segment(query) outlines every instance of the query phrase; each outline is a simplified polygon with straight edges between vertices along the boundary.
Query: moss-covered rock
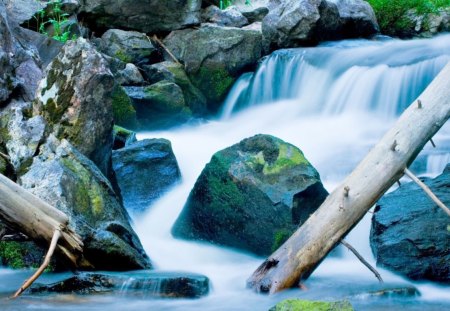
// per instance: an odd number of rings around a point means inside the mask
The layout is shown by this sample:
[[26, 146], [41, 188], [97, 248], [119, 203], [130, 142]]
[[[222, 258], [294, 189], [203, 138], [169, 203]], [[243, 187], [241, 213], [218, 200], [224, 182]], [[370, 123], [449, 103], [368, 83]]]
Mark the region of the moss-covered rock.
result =
[[136, 136], [136, 132], [127, 129], [119, 126], [115, 125], [113, 131], [114, 142], [113, 146], [113, 150], [121, 149], [122, 148], [128, 146], [133, 143], [137, 141]]
[[261, 56], [262, 50], [262, 37], [260, 32], [255, 30], [216, 26], [211, 24], [207, 24], [197, 29], [189, 29], [173, 31], [164, 41], [165, 44], [175, 57], [185, 64], [186, 71], [192, 82], [205, 96], [208, 101], [208, 107], [210, 111], [216, 112], [230, 87], [240, 74], [247, 70], [252, 70]]
[[292, 233], [301, 224], [313, 213], [326, 197], [327, 193], [321, 184], [319, 175], [298, 148], [270, 135], [257, 135], [216, 153], [203, 170], [190, 194], [187, 202], [172, 231], [175, 236], [183, 238], [204, 240], [247, 250], [260, 255], [267, 255], [280, 246]]
[[270, 309], [270, 311], [352, 311], [354, 310], [352, 306], [349, 302], [345, 300], [343, 301], [333, 302], [313, 301], [297, 299], [288, 299], [279, 303], [275, 306]]
[[142, 129], [147, 129], [164, 128], [184, 123], [192, 117], [192, 111], [186, 106], [183, 93], [180, 87], [176, 84], [166, 80], [164, 80], [148, 86], [142, 87], [125, 87], [126, 92], [131, 99], [136, 110], [138, 120]]
[[116, 86], [114, 90], [111, 95], [112, 99], [112, 105], [114, 121], [115, 124], [124, 127], [134, 129], [138, 127], [138, 124], [136, 116], [136, 111], [133, 105], [131, 100], [126, 93], [124, 89], [120, 86]]
[[[13, 269], [35, 268], [40, 266], [44, 257], [46, 253], [44, 249], [38, 246], [30, 241], [0, 241], [0, 265], [6, 266]], [[54, 262], [52, 262], [48, 270], [52, 270], [54, 266]]]

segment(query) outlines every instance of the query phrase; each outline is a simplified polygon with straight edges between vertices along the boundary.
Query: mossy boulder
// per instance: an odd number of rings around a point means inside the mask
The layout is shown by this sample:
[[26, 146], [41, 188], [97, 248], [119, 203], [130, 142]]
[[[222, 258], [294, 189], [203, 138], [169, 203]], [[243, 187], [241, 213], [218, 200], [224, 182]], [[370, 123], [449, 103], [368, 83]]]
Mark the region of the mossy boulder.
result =
[[313, 301], [297, 299], [288, 299], [279, 303], [268, 311], [352, 311], [354, 310], [352, 306], [349, 301], [344, 300], [344, 301], [333, 302]]
[[170, 141], [163, 139], [147, 139], [130, 144], [126, 147], [113, 152], [113, 167], [118, 184], [120, 189], [124, 204], [128, 211], [133, 212], [141, 212], [146, 210], [152, 203], [180, 180], [181, 176], [177, 161], [173, 152]]
[[120, 148], [126, 147], [133, 143], [137, 141], [136, 134], [136, 132], [127, 129], [119, 126], [115, 125], [113, 131], [114, 142], [113, 146], [113, 150], [122, 149]]
[[134, 31], [126, 31], [118, 29], [110, 29], [103, 34], [101, 39], [100, 50], [109, 56], [117, 58], [126, 63], [145, 63], [149, 61], [153, 54], [157, 52], [157, 50], [145, 33], [142, 33]]
[[192, 190], [181, 214], [178, 218], [172, 230], [173, 235], [181, 238], [203, 240], [246, 250], [259, 255], [268, 255], [280, 246], [318, 207], [327, 196], [327, 192], [323, 187], [318, 173], [298, 148], [275, 137], [267, 135], [257, 135], [216, 153], [215, 153], [200, 175]]
[[141, 129], [146, 129], [165, 128], [184, 123], [192, 117], [192, 111], [186, 106], [182, 89], [176, 83], [164, 80], [148, 86], [138, 87], [125, 87], [125, 91], [131, 99], [136, 110], [137, 116]]
[[[424, 194], [416, 183], [411, 182], [402, 185], [400, 188], [386, 195], [378, 202], [373, 215], [370, 239], [371, 247], [378, 265], [393, 271], [414, 280], [430, 280], [450, 284], [450, 222], [445, 213], [431, 200]], [[450, 206], [450, 164], [448, 164], [443, 173], [434, 179], [427, 178], [423, 180], [432, 191], [446, 206]]]
[[165, 38], [164, 43], [177, 59], [184, 63], [186, 71], [193, 84], [204, 94], [208, 101], [208, 107], [210, 111], [217, 111], [228, 90], [240, 74], [244, 72], [253, 70], [262, 53], [262, 37], [260, 32], [255, 30], [216, 26], [211, 24], [206, 24], [197, 29], [188, 29], [173, 31], [170, 35]]
[[111, 94], [112, 98], [112, 104], [114, 123], [119, 126], [134, 129], [138, 128], [138, 123], [135, 109], [131, 100], [125, 91], [122, 86], [117, 86]]
[[[30, 241], [0, 241], [0, 265], [8, 267], [14, 269], [35, 268], [39, 267], [42, 263], [43, 258], [46, 254], [46, 250], [38, 246], [34, 243]], [[51, 271], [54, 264], [54, 259], [49, 269]]]
[[87, 260], [91, 262], [96, 269], [107, 270], [126, 270], [150, 268], [151, 264], [129, 222], [129, 216], [114, 191], [110, 183], [92, 161], [79, 152], [66, 140], [60, 141], [51, 134], [45, 144], [41, 146], [39, 155], [33, 158], [33, 162], [26, 174], [20, 177], [18, 181], [23, 187], [68, 215], [70, 220], [70, 224], [81, 237], [84, 244], [84, 254]]
[[108, 68], [108, 64], [89, 42], [82, 38], [65, 44], [62, 50], [46, 69], [46, 77], [41, 81], [36, 99], [33, 104], [34, 115], [43, 116], [49, 127], [49, 132], [53, 133], [59, 139], [66, 139], [80, 151], [94, 162], [100, 168], [102, 172], [108, 175], [111, 163], [112, 131], [113, 127], [112, 92], [115, 86], [114, 78]]
[[150, 83], [154, 83], [162, 81], [169, 81], [175, 83], [182, 89], [186, 105], [189, 107], [193, 114], [199, 116], [203, 115], [207, 112], [206, 99], [199, 89], [193, 85], [186, 73], [183, 65], [172, 61], [164, 61], [156, 64], [143, 66], [144, 76]]

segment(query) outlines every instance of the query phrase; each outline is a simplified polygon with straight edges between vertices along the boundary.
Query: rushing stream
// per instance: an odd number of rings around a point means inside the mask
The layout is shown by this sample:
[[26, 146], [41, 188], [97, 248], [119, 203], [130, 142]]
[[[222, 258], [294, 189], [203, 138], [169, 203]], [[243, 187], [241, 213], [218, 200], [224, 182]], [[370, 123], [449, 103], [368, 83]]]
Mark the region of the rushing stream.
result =
[[[357, 310], [439, 310], [450, 309], [450, 288], [433, 283], [411, 282], [383, 269], [379, 269], [386, 282], [382, 287], [370, 272], [346, 250], [341, 250], [341, 255], [327, 258], [306, 282], [307, 291], [291, 290], [272, 296], [257, 295], [245, 288], [245, 281], [264, 259], [223, 247], [172, 238], [170, 232], [172, 225], [181, 211], [188, 195], [202, 169], [215, 152], [238, 142], [242, 139], [260, 133], [273, 135], [299, 147], [320, 173], [326, 188], [330, 191], [349, 173], [390, 126], [405, 107], [416, 98], [450, 59], [450, 35], [443, 35], [432, 39], [407, 41], [388, 40], [370, 41], [345, 41], [325, 44], [316, 48], [280, 50], [263, 61], [256, 73], [243, 75], [236, 83], [224, 105], [220, 119], [161, 132], [139, 133], [138, 139], [164, 137], [171, 141], [183, 175], [183, 181], [149, 208], [148, 212], [135, 218], [135, 228], [156, 269], [166, 271], [186, 271], [204, 274], [210, 278], [212, 286], [211, 292], [207, 297], [195, 300], [177, 299], [154, 299], [128, 296], [125, 292], [118, 295], [104, 295], [78, 296], [66, 295], [37, 297], [27, 296], [16, 302], [0, 299], [0, 310], [36, 309], [41, 310], [114, 310], [266, 310], [282, 299], [292, 297], [326, 300], [349, 299]], [[450, 128], [447, 124], [435, 137], [437, 149], [427, 145], [411, 168], [418, 174], [438, 175], [450, 160]], [[350, 234], [347, 240], [375, 265], [369, 245], [370, 213]], [[373, 297], [366, 293], [380, 288], [413, 285], [421, 292], [421, 297]], [[29, 272], [0, 271], [0, 297], [4, 297], [18, 286]], [[51, 281], [63, 276], [45, 275], [43, 281]]]

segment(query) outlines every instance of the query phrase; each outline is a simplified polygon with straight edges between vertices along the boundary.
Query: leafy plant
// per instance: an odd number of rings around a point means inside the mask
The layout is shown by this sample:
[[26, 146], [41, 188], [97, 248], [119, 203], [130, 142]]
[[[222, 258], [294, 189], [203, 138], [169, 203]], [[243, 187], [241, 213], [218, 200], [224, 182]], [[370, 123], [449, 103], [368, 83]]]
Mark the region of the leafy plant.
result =
[[[224, 9], [232, 5], [236, 0], [220, 0], [220, 9]], [[251, 1], [249, 0], [245, 0], [245, 4], [247, 5], [251, 5]]]
[[[62, 4], [61, 0], [53, 0], [48, 3], [47, 8], [51, 8], [48, 11], [44, 9], [39, 10], [34, 17], [37, 23], [37, 31], [61, 42], [65, 42], [71, 39], [76, 39], [76, 35], [72, 35], [69, 29], [64, 30], [64, 25], [68, 22], [68, 18], [69, 14], [65, 13], [62, 9]], [[47, 28], [50, 24], [53, 27], [51, 35], [47, 32]]]

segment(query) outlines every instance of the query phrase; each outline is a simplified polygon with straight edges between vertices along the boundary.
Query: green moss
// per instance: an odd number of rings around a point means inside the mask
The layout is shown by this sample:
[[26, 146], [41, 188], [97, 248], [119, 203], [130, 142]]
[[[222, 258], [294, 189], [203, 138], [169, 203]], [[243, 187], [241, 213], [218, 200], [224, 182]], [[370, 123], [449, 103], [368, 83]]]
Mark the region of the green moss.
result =
[[276, 251], [291, 235], [293, 232], [287, 229], [282, 229], [275, 231], [273, 239], [272, 252]]
[[114, 125], [113, 129], [114, 135], [117, 135], [127, 137], [134, 134], [134, 132], [133, 131], [117, 125]]
[[0, 174], [5, 175], [7, 167], [7, 163], [1, 156], [0, 158]]
[[127, 55], [125, 51], [118, 49], [115, 53], [115, 57], [122, 61], [126, 63], [131, 63], [133, 59], [130, 55]]
[[0, 262], [4, 265], [8, 266], [14, 269], [18, 269], [25, 268], [25, 264], [23, 258], [26, 254], [26, 251], [19, 242], [9, 241], [0, 241]]
[[137, 127], [136, 111], [133, 106], [132, 101], [121, 86], [117, 86], [114, 90], [111, 95], [112, 99], [113, 116], [115, 124], [126, 127], [133, 128]]
[[195, 85], [199, 88], [208, 99], [214, 101], [218, 103], [223, 100], [228, 91], [231, 87], [235, 80], [235, 78], [231, 76], [225, 68], [221, 67], [215, 68], [211, 68], [201, 67], [197, 73], [193, 75], [193, 81]]
[[352, 311], [354, 310], [352, 306], [348, 301], [332, 302], [312, 301], [296, 299], [289, 299], [283, 301], [279, 303], [274, 307], [269, 310], [272, 311]]

